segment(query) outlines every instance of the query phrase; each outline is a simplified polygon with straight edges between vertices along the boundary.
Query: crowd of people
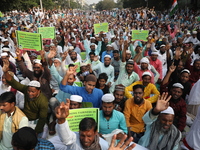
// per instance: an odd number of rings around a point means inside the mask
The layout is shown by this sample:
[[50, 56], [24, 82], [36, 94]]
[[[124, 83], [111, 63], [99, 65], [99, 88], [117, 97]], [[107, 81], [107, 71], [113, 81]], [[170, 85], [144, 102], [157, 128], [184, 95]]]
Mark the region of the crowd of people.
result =
[[[63, 150], [67, 149], [76, 150], [114, 150], [131, 149], [168, 150], [200, 150], [199, 124], [200, 106], [200, 19], [200, 12], [187, 9], [177, 11], [171, 17], [167, 11], [157, 12], [153, 9], [143, 8], [106, 11], [56, 10], [41, 10], [37, 8], [31, 9], [27, 12], [17, 11], [6, 12], [0, 19], [0, 95], [0, 150], [35, 150], [50, 149]], [[55, 27], [55, 39], [42, 39], [43, 48], [39, 51], [22, 50], [17, 43], [16, 30], [27, 32], [37, 33], [37, 27]], [[83, 118], [79, 124], [79, 132], [71, 131], [67, 119], [70, 109], [93, 108], [99, 108], [99, 123], [92, 118]], [[146, 40], [132, 40], [132, 30], [149, 30]], [[108, 22], [108, 32], [94, 33], [94, 24]]]

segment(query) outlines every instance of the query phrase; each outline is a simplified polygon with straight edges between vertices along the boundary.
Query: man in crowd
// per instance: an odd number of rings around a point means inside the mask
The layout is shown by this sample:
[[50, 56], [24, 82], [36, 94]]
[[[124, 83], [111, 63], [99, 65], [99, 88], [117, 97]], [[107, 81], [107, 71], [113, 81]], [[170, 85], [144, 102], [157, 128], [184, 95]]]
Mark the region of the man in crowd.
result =
[[25, 115], [19, 108], [15, 106], [16, 102], [16, 99], [14, 94], [12, 93], [14, 92], [6, 92], [0, 95], [0, 149], [3, 150], [12, 150], [11, 140], [12, 136], [16, 131], [25, 126], [28, 126], [28, 119]]
[[152, 107], [151, 103], [143, 98], [144, 94], [144, 86], [139, 84], [134, 86], [133, 87], [133, 98], [128, 99], [125, 104], [124, 113], [126, 119], [127, 127], [129, 128], [131, 135], [134, 139], [134, 143], [135, 141], [137, 143], [139, 139], [143, 136], [145, 130], [144, 125], [145, 125], [142, 119], [143, 115], [151, 109]]
[[172, 108], [170, 106], [169, 108], [169, 103], [168, 103], [171, 97], [170, 95], [167, 99], [168, 94], [163, 92], [162, 96], [159, 97], [157, 101], [156, 107], [155, 107], [149, 111], [144, 115], [143, 119], [146, 125], [146, 130], [144, 136], [139, 140], [139, 144], [152, 150], [164, 149], [169, 150], [177, 150], [181, 139], [181, 134], [179, 130], [173, 125], [174, 116], [174, 112]]
[[127, 128], [124, 116], [122, 113], [114, 109], [115, 105], [114, 104], [114, 99], [115, 99], [113, 95], [111, 94], [106, 94], [102, 96], [102, 110], [100, 112], [100, 118], [99, 129], [99, 133], [102, 137], [103, 134], [109, 134], [113, 131], [117, 129], [121, 129], [123, 133], [116, 134], [118, 140], [122, 139], [123, 135], [123, 134], [127, 134]]
[[70, 102], [67, 100], [66, 105], [63, 101], [56, 109], [56, 111], [57, 123], [56, 128], [58, 135], [50, 139], [50, 140], [54, 145], [56, 150], [57, 149], [71, 149], [78, 150], [87, 149], [96, 150], [100, 149], [103, 150], [107, 150], [108, 148], [109, 147], [107, 142], [98, 136], [97, 128], [97, 124], [94, 119], [90, 118], [83, 118], [79, 124], [79, 132], [74, 132], [69, 129], [68, 121], [65, 119], [68, 117], [69, 113]]
[[15, 80], [13, 77], [13, 73], [9, 71], [7, 70], [9, 70], [8, 65], [9, 67], [9, 63], [8, 61], [4, 61], [4, 63], [3, 70], [6, 78], [6, 82], [10, 85], [15, 89], [21, 91], [24, 95], [24, 100], [25, 102], [23, 111], [29, 120], [29, 121], [36, 120], [37, 120], [37, 123], [35, 129], [36, 133], [38, 134], [43, 132], [43, 128], [47, 120], [48, 104], [48, 100], [45, 95], [41, 92], [41, 86], [39, 82], [34, 80], [29, 83], [28, 86], [24, 85], [23, 85]]

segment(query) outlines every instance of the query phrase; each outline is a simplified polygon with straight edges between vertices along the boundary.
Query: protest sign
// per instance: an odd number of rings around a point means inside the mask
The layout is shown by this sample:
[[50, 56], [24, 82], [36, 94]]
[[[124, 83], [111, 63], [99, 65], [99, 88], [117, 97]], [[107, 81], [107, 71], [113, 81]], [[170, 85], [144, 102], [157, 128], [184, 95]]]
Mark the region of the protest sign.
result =
[[95, 122], [96, 120], [98, 127], [99, 125], [99, 109], [97, 108], [81, 108], [79, 109], [70, 109], [69, 111], [69, 115], [66, 119], [68, 122], [69, 126], [72, 131], [77, 132], [79, 131], [79, 124], [80, 122], [83, 118], [88, 117], [95, 119]]
[[106, 32], [108, 32], [108, 23], [101, 23], [99, 24], [94, 24], [94, 30], [95, 34], [99, 34], [101, 31]]
[[23, 50], [39, 51], [42, 50], [42, 43], [41, 34], [37, 33], [33, 33], [20, 31], [16, 31], [17, 43], [19, 48]]
[[[78, 66], [76, 70], [77, 73], [80, 72], [80, 62], [75, 62], [77, 63], [73, 63], [73, 64]], [[66, 65], [67, 70], [68, 69], [68, 65]]]
[[55, 27], [40, 27], [36, 30], [38, 30], [38, 34], [39, 32], [42, 36], [42, 39], [55, 39]]
[[147, 41], [147, 39], [149, 32], [148, 30], [132, 30], [132, 41], [137, 40], [143, 41]]

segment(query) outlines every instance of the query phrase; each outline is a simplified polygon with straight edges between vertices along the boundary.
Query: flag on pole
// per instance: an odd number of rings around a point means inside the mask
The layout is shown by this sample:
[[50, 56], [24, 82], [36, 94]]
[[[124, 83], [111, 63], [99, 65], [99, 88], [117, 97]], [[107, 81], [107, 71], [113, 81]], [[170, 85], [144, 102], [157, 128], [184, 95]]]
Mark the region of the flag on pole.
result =
[[178, 6], [177, 0], [174, 0], [172, 6], [170, 10], [170, 16], [172, 16], [175, 12]]

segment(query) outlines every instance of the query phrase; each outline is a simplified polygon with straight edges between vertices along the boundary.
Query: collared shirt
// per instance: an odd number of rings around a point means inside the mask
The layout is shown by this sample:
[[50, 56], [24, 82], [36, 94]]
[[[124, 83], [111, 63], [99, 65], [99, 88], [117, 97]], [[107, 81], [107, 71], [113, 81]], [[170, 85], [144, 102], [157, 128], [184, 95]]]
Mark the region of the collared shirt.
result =
[[126, 62], [121, 62], [120, 65], [120, 72], [118, 78], [115, 82], [110, 89], [110, 92], [113, 92], [115, 87], [115, 85], [121, 84], [125, 86], [125, 87], [128, 86], [134, 82], [139, 80], [139, 78], [138, 74], [133, 71], [131, 75], [129, 77], [128, 73], [127, 73], [125, 68]]
[[[145, 87], [144, 91], [144, 95], [143, 98], [151, 102], [151, 103], [155, 103], [157, 100], [160, 93], [157, 89], [155, 85], [151, 83], [150, 83]], [[133, 91], [133, 86], [139, 84], [143, 85], [143, 81], [137, 81], [127, 87], [125, 89], [125, 95], [127, 98], [131, 98], [133, 97], [130, 92], [131, 91]], [[150, 95], [153, 94], [153, 96]]]
[[44, 139], [38, 139], [38, 142], [34, 150], [55, 150], [55, 148], [53, 144], [49, 141]]
[[144, 100], [144, 103], [141, 105], [140, 106], [134, 103], [134, 99], [132, 98], [131, 98], [127, 100], [125, 104], [124, 114], [126, 119], [127, 127], [130, 127], [130, 130], [137, 133], [140, 133], [145, 131], [144, 129], [144, 125], [145, 125], [143, 120], [142, 118], [146, 112], [148, 112], [152, 107], [151, 103], [147, 100]]
[[[13, 112], [12, 111], [11, 116], [8, 117], [7, 113], [6, 116], [4, 120], [3, 133], [3, 137], [0, 143], [0, 150], [13, 150], [13, 148], [11, 144], [12, 134], [13, 136], [12, 130], [11, 132], [12, 124], [12, 115], [15, 113]], [[27, 126], [28, 126], [28, 118], [24, 116], [24, 118], [23, 116], [20, 122], [19, 127], [20, 128]]]
[[110, 117], [108, 121], [104, 116], [102, 109], [100, 112], [100, 118], [99, 129], [99, 133], [104, 134], [108, 134], [112, 132], [112, 131], [116, 129], [120, 129], [127, 134], [127, 128], [125, 120], [124, 114], [118, 111], [114, 110], [113, 110], [111, 118]]

